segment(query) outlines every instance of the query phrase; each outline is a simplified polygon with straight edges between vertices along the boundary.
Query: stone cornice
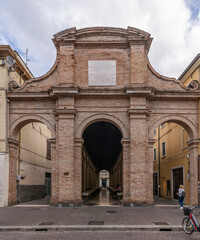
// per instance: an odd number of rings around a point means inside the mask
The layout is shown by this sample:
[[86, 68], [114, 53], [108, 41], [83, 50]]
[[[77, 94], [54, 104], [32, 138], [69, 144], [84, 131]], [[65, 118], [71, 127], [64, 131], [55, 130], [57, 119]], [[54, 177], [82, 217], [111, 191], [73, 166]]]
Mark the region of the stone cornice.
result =
[[83, 147], [82, 146], [84, 142], [83, 138], [74, 138], [75, 146], [79, 147]]
[[132, 96], [149, 96], [153, 95], [154, 91], [155, 90], [151, 87], [147, 87], [135, 86], [127, 86], [125, 89], [127, 95]]
[[191, 139], [191, 140], [186, 143], [188, 143], [189, 149], [196, 147], [197, 149], [199, 147], [200, 139], [200, 138], [195, 138], [197, 139]]
[[17, 92], [13, 92], [7, 91], [7, 97], [10, 99], [17, 99], [30, 98], [28, 99], [33, 98], [38, 98], [36, 99], [43, 98], [50, 98], [49, 92], [23, 92], [24, 91]]
[[151, 98], [171, 98], [188, 99], [199, 99], [200, 97], [200, 91], [191, 92], [190, 90], [184, 91], [185, 90], [181, 91], [158, 91], [156, 90], [154, 94], [155, 95], [151, 95]]
[[79, 92], [79, 88], [75, 86], [55, 86], [51, 88], [50, 93], [51, 96], [74, 96], [78, 94]]
[[15, 148], [17, 148], [19, 145], [19, 141], [16, 140], [11, 138], [8, 138], [9, 147], [11, 147], [11, 146]]
[[177, 99], [200, 99], [200, 91], [192, 91], [188, 90], [178, 91], [169, 91], [165, 90], [161, 91], [156, 89], [152, 87], [132, 86], [128, 86], [123, 88], [117, 87], [94, 87], [80, 88], [76, 86], [54, 86], [48, 91], [42, 92], [36, 91], [38, 92], [31, 92], [33, 91], [28, 92], [23, 91], [15, 92], [7, 91], [7, 97], [12, 100], [13, 99], [27, 99], [25, 98], [34, 99], [49, 98], [62, 96], [69, 97], [87, 96], [110, 97], [116, 96], [120, 97], [132, 97], [137, 96], [146, 97], [149, 99], [157, 99], [155, 98], [170, 99], [172, 98]]
[[152, 148], [156, 141], [156, 139], [148, 139], [148, 147], [151, 148]]
[[128, 139], [122, 138], [121, 141], [122, 146], [125, 147], [126, 146], [127, 148], [130, 144], [130, 139]]
[[130, 108], [129, 110], [128, 108], [128, 112], [129, 116], [134, 115], [148, 115], [150, 112], [151, 111], [147, 108]]
[[64, 108], [62, 109], [56, 109], [55, 112], [56, 115], [62, 115], [60, 114], [69, 115], [74, 115], [75, 116], [77, 111], [75, 110], [77, 109], [70, 109]]

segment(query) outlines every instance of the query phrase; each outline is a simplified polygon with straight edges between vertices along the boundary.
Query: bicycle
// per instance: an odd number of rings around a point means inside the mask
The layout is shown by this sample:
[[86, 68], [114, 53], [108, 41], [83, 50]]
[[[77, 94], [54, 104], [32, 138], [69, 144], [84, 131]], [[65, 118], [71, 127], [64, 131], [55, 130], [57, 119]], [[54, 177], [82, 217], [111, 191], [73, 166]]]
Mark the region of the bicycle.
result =
[[193, 209], [198, 208], [197, 206], [192, 206], [194, 207], [184, 207], [183, 210], [185, 216], [188, 216], [186, 217], [182, 220], [182, 227], [185, 232], [185, 233], [190, 235], [191, 234], [195, 231], [196, 231], [200, 232], [200, 226], [198, 222], [193, 213]]

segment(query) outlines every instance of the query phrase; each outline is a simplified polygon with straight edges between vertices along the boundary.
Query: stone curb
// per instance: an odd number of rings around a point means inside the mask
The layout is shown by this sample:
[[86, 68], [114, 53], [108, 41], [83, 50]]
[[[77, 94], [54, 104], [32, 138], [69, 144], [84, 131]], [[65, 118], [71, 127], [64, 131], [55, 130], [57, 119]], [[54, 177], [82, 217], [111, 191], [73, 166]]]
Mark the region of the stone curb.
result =
[[89, 225], [56, 225], [52, 226], [46, 225], [40, 226], [34, 225], [32, 226], [0, 226], [0, 232], [17, 231], [68, 231], [182, 231], [182, 226], [180, 225]]

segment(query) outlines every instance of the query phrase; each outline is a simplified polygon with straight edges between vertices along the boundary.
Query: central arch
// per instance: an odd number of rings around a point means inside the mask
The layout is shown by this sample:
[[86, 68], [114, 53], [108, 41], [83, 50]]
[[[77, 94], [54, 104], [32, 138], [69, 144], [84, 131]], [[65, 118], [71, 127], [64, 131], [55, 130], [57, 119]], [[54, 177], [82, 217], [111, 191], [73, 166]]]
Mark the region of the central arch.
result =
[[[92, 191], [99, 188], [99, 178], [101, 170], [107, 170], [109, 173], [109, 183], [108, 188], [114, 190], [117, 185], [123, 186], [123, 159], [121, 139], [122, 139], [122, 134], [120, 130], [113, 124], [107, 121], [98, 121], [90, 124], [84, 131], [82, 137], [84, 139], [83, 150], [82, 173], [82, 192], [83, 194], [89, 191], [93, 192]], [[99, 189], [102, 191], [110, 191], [107, 189]], [[113, 198], [112, 200], [109, 202], [113, 202]]]
[[90, 124], [97, 122], [103, 121], [111, 123], [117, 127], [120, 131], [122, 133], [122, 137], [125, 139], [129, 139], [129, 133], [123, 122], [120, 119], [109, 114], [96, 114], [87, 118], [83, 121], [81, 123], [78, 127], [77, 131], [76, 132], [75, 138], [81, 138], [84, 131]]

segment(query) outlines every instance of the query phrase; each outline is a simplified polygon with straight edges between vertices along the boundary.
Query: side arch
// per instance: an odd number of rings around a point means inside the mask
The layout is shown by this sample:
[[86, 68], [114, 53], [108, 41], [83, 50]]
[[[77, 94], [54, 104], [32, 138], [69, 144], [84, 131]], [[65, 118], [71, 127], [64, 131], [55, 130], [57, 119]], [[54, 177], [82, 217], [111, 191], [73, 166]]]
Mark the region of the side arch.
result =
[[82, 138], [82, 135], [85, 129], [91, 124], [95, 122], [104, 121], [109, 122], [116, 126], [120, 131], [124, 139], [128, 139], [129, 138], [129, 134], [127, 130], [122, 121], [117, 118], [112, 116], [113, 115], [105, 114], [96, 114], [87, 118], [79, 125], [75, 135], [75, 138]]
[[197, 129], [193, 123], [188, 119], [182, 116], [173, 115], [169, 115], [164, 117], [163, 117], [158, 120], [151, 125], [149, 131], [149, 139], [153, 139], [154, 134], [154, 130], [160, 125], [165, 122], [172, 122], [180, 125], [183, 126], [188, 133], [190, 140], [198, 137], [198, 133]]
[[52, 123], [43, 117], [42, 116], [34, 115], [23, 115], [25, 116], [21, 116], [18, 118], [11, 124], [10, 129], [10, 138], [15, 139], [17, 138], [17, 135], [20, 129], [24, 127], [26, 124], [34, 122], [38, 122], [42, 123], [47, 126], [47, 127], [51, 133], [51, 137], [54, 138], [55, 138], [55, 128]]

